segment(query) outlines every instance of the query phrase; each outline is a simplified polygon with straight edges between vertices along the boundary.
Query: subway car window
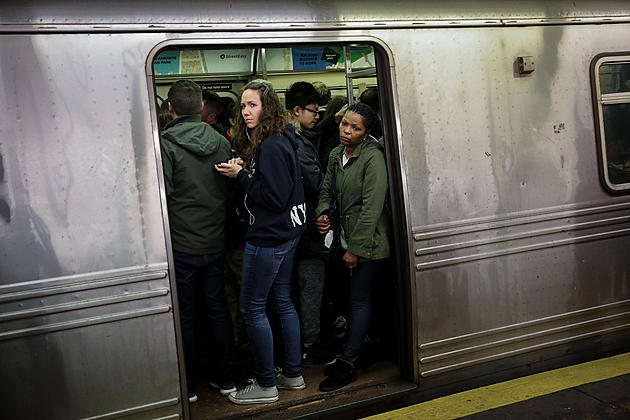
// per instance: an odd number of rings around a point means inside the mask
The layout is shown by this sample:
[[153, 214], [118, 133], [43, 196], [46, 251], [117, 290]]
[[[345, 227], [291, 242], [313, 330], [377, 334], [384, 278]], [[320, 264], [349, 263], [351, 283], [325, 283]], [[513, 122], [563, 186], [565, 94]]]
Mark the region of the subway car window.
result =
[[600, 141], [605, 183], [609, 189], [618, 192], [630, 190], [630, 57], [615, 57], [613, 61], [600, 60], [597, 70], [598, 90], [598, 106], [600, 129]]
[[[375, 232], [359, 262], [348, 266], [343, 257], [349, 252], [355, 214], [349, 209], [338, 217], [337, 225], [346, 242], [344, 249], [327, 246], [324, 236], [315, 228], [303, 233], [295, 253], [292, 278], [292, 300], [300, 320], [302, 373], [309, 387], [317, 388], [326, 364], [334, 363], [336, 356], [353, 349], [346, 357], [358, 366], [370, 368], [370, 374], [359, 373], [358, 379], [352, 379], [356, 372], [349, 372], [348, 380], [362, 386], [380, 384], [400, 379], [401, 373], [397, 343], [401, 332], [393, 326], [400, 325], [396, 282], [377, 282], [371, 277], [397, 279], [393, 245], [391, 241], [391, 208], [389, 204], [385, 145], [392, 140], [385, 138], [380, 108], [379, 74], [376, 63], [384, 63], [381, 55], [375, 57], [375, 46], [364, 44], [339, 43], [327, 45], [254, 46], [250, 48], [175, 47], [162, 50], [153, 61], [156, 99], [159, 111], [159, 130], [172, 129], [171, 119], [173, 112], [169, 108], [169, 89], [181, 80], [193, 81], [201, 88], [203, 105], [200, 121], [208, 123], [231, 142], [233, 159], [243, 158], [245, 169], [254, 159], [242, 151], [245, 130], [234, 121], [245, 116], [238, 101], [240, 92], [253, 81], [263, 79], [271, 83], [287, 119], [293, 124], [297, 138], [302, 137], [305, 150], [313, 145], [311, 160], [299, 158], [305, 194], [305, 214], [315, 222], [330, 169], [341, 167], [340, 137], [345, 105], [356, 105], [360, 111], [352, 111], [363, 124], [365, 149], [353, 162], [366, 164], [369, 154], [382, 158], [382, 165], [373, 167], [370, 179], [365, 176], [366, 170], [356, 170], [356, 177], [341, 185], [358, 185], [369, 182], [378, 195], [383, 213], [373, 227]], [[225, 392], [233, 385], [240, 390], [251, 371], [253, 346], [246, 330], [239, 300], [242, 278], [244, 238], [251, 227], [251, 217], [244, 217], [251, 210], [240, 205], [251, 200], [239, 195], [240, 185], [236, 181], [231, 188], [234, 197], [229, 197], [225, 228], [225, 294], [232, 320], [235, 349], [235, 381], [220, 385]], [[371, 321], [362, 323], [367, 329], [363, 338], [351, 328], [352, 310], [360, 304], [350, 301], [350, 290], [361, 275], [366, 276], [363, 283], [374, 289], [360, 291], [362, 296], [373, 296]], [[208, 321], [202, 316], [195, 316], [195, 331], [198, 349], [213, 339], [204, 336]], [[282, 343], [283, 331], [274, 314], [269, 313], [275, 343]], [[198, 377], [206, 376], [205, 368], [212, 370], [212, 361], [203, 359], [203, 353], [198, 352]], [[356, 189], [331, 193], [329, 197], [354, 197], [360, 202]], [[329, 381], [320, 383], [320, 390], [331, 391], [346, 385]], [[226, 416], [226, 402], [217, 397], [216, 416]], [[318, 186], [307, 185], [317, 166], [321, 176]], [[338, 177], [343, 177], [351, 164], [347, 155]], [[228, 414], [238, 413], [238, 407], [227, 404]], [[253, 128], [247, 125], [247, 134], [254, 134]], [[203, 393], [206, 389], [198, 383], [197, 390]], [[353, 346], [346, 345], [349, 340], [356, 341]], [[291, 398], [300, 399], [299, 394], [292, 394]], [[173, 263], [177, 272], [177, 257]], [[335, 149], [340, 156], [333, 157]]]

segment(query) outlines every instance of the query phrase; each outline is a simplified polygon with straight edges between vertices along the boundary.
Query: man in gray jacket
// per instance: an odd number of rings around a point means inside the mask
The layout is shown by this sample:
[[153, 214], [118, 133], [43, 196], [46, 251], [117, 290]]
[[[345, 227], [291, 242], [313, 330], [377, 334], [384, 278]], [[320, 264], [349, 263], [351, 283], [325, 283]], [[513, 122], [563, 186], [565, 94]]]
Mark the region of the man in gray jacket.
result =
[[319, 95], [313, 84], [303, 81], [292, 83], [285, 96], [287, 108], [299, 123], [297, 139], [299, 160], [306, 204], [307, 228], [300, 241], [295, 260], [299, 289], [301, 330], [302, 334], [302, 366], [306, 367], [331, 363], [335, 356], [320, 342], [320, 316], [325, 277], [325, 262], [322, 258], [325, 251], [323, 244], [323, 236], [319, 234], [315, 225], [315, 210], [324, 175], [319, 159], [318, 151], [321, 133], [316, 127], [319, 117], [318, 111]]
[[202, 97], [200, 88], [195, 82], [180, 80], [172, 85], [168, 93], [169, 111], [174, 119], [165, 126], [161, 138], [161, 146], [171, 238], [183, 341], [189, 401], [193, 402], [197, 400], [195, 392], [195, 342], [193, 324], [194, 305], [197, 293], [201, 295], [214, 337], [216, 360], [213, 384], [225, 396], [234, 390], [232, 347], [233, 343], [231, 318], [224, 293], [223, 260], [225, 236], [224, 228], [226, 215], [227, 179], [216, 172], [213, 165], [228, 161], [231, 155], [231, 144], [209, 125], [201, 122]]

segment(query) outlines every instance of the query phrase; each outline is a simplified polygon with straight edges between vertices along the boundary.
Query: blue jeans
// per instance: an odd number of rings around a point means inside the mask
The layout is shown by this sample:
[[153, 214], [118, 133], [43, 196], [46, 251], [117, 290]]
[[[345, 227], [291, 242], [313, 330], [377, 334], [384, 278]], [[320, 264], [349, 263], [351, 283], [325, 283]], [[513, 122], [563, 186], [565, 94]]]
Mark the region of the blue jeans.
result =
[[273, 310], [279, 317], [284, 342], [285, 364], [282, 373], [288, 377], [298, 377], [301, 373], [300, 323], [290, 296], [292, 267], [295, 251], [299, 238], [294, 238], [275, 247], [259, 247], [246, 242], [243, 258], [243, 268], [240, 300], [241, 310], [253, 355], [256, 379], [259, 385], [266, 387], [275, 386], [275, 380], [272, 331], [265, 311], [268, 298]]
[[351, 274], [349, 284], [349, 310], [348, 329], [346, 343], [341, 358], [346, 361], [354, 363], [358, 358], [363, 338], [367, 332], [370, 325], [370, 321], [372, 309], [372, 297], [376, 279], [380, 272], [381, 266], [386, 260], [381, 259], [369, 261], [359, 262], [357, 266]]
[[194, 381], [196, 376], [195, 361], [194, 307], [199, 287], [206, 312], [213, 332], [214, 348], [216, 354], [215, 379], [221, 385], [233, 384], [233, 330], [231, 317], [224, 291], [224, 269], [223, 252], [203, 255], [192, 255], [180, 253], [174, 253], [174, 263], [181, 325], [187, 381], [189, 391], [194, 391]]

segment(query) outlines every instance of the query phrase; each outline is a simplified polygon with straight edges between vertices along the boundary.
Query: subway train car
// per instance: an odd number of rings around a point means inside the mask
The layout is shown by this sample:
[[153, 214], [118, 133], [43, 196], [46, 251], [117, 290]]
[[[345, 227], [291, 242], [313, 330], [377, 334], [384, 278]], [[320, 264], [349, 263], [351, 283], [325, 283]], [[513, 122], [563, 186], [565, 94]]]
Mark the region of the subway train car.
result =
[[169, 85], [181, 78], [233, 98], [248, 80], [267, 77], [281, 93], [295, 80], [320, 80], [351, 102], [369, 86], [379, 90], [392, 213], [394, 254], [391, 271], [381, 281], [394, 295], [389, 308], [395, 359], [383, 374], [360, 373], [364, 383], [325, 395], [307, 376], [309, 394], [282, 395], [277, 405], [242, 408], [219, 399], [193, 408], [211, 410], [194, 417], [324, 414], [341, 408], [357, 411], [363, 402], [403, 394], [410, 401], [630, 349], [630, 106], [630, 13], [627, 1], [344, 1], [86, 1], [29, 1], [0, 5], [0, 361], [0, 405], [3, 419], [191, 418], [185, 379], [160, 148], [158, 110]]

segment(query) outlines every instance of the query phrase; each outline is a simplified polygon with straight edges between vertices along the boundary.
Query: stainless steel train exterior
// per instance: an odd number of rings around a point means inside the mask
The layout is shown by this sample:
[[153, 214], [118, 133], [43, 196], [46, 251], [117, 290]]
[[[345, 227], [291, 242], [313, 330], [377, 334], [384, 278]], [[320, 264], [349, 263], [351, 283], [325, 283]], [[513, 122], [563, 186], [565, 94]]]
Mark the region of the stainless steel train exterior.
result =
[[[630, 198], [605, 186], [606, 175], [599, 138], [602, 100], [594, 68], [601, 53], [630, 61], [630, 17], [628, 1], [430, 1], [295, 1], [289, 2], [156, 1], [114, 2], [24, 1], [0, 7], [0, 303], [1, 416], [5, 418], [177, 418], [190, 415], [183, 394], [181, 356], [167, 214], [161, 168], [152, 61], [161, 48], [177, 45], [213, 48], [307, 45], [315, 42], [372, 44], [379, 55], [379, 76], [394, 219], [401, 320], [401, 364], [403, 376], [424, 389], [549, 359], [557, 365], [578, 349], [628, 345], [630, 321]], [[517, 59], [532, 60], [533, 73], [519, 71]]]

